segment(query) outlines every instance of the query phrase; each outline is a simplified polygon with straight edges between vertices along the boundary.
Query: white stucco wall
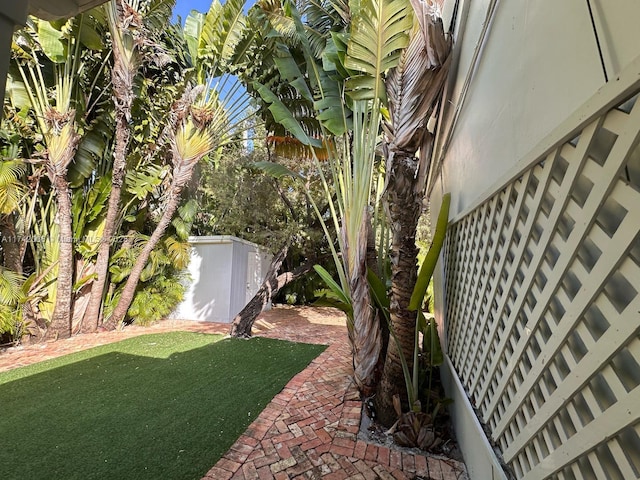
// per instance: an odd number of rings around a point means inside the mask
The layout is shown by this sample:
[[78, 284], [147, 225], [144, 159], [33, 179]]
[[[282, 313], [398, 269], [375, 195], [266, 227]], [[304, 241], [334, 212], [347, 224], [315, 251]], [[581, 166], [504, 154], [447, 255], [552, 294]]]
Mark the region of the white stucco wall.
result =
[[[459, 62], [457, 70], [451, 80], [437, 147], [437, 157], [443, 159], [441, 175], [432, 191], [437, 198], [442, 191], [452, 191], [452, 217], [466, 208], [558, 125], [595, 93], [604, 82], [604, 76], [587, 6], [585, 0], [514, 0], [498, 2], [464, 99], [461, 98], [465, 81], [468, 77], [474, 52], [481, 43], [481, 34], [490, 0], [474, 1], [460, 1], [458, 16], [455, 47]], [[635, 0], [591, 0], [608, 76], [612, 78], [636, 57], [640, 40], [640, 29], [636, 26], [640, 15], [640, 3]], [[450, 24], [453, 1], [444, 8], [445, 26]], [[457, 108], [458, 118], [450, 138], [447, 133], [451, 128]]]

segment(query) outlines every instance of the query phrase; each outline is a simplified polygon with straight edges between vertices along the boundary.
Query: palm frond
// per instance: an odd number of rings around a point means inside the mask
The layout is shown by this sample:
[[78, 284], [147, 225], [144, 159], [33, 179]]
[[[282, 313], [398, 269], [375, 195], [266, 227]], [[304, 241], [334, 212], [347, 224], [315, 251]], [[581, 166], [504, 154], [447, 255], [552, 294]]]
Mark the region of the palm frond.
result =
[[24, 298], [24, 293], [21, 288], [25, 280], [24, 276], [0, 266], [0, 304], [9, 306], [21, 302]]
[[275, 31], [285, 39], [292, 41], [296, 39], [297, 35], [296, 27], [292, 19], [287, 15], [283, 9], [281, 0], [259, 0], [257, 3], [261, 13], [266, 16], [269, 23], [275, 30]]
[[397, 65], [402, 50], [408, 45], [409, 39], [408, 33], [412, 27], [413, 21], [409, 0], [362, 0], [359, 4], [358, 15], [354, 15], [348, 47], [348, 53], [345, 63], [345, 67], [360, 73], [347, 80], [347, 89], [350, 96], [355, 100], [366, 100], [379, 99], [386, 103], [386, 97], [383, 81], [383, 74]]
[[198, 57], [201, 63], [200, 68], [203, 74], [203, 78], [220, 75], [235, 52], [236, 48], [242, 39], [246, 25], [246, 18], [244, 14], [244, 0], [227, 0], [222, 6], [218, 0], [214, 0], [204, 19], [200, 33], [198, 48]]
[[20, 179], [24, 175], [26, 168], [24, 162], [17, 160], [9, 160], [7, 161], [0, 161], [0, 214], [8, 214], [14, 211], [18, 206], [25, 192], [25, 189]]
[[[449, 69], [451, 44], [446, 38], [441, 19], [432, 16], [428, 10], [420, 10], [418, 17], [420, 28], [413, 31], [409, 45], [402, 53], [397, 67], [390, 71], [385, 82], [389, 100], [390, 120], [386, 126], [388, 142], [405, 151], [416, 152], [423, 142], [423, 138], [427, 133], [426, 124], [436, 105]], [[424, 4], [418, 0], [412, 3]]]

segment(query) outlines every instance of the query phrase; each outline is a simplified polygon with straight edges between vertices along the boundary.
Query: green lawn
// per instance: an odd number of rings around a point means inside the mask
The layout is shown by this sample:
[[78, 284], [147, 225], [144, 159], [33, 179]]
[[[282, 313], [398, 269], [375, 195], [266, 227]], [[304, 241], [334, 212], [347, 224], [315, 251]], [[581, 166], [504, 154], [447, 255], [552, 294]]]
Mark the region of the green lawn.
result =
[[212, 467], [268, 403], [294, 375], [306, 367], [326, 347], [259, 338], [249, 340], [225, 339], [219, 336], [179, 332], [141, 336], [0, 374], [0, 477], [4, 480], [58, 479], [63, 480], [83, 479], [118, 480], [151, 479], [156, 480], [199, 479]]

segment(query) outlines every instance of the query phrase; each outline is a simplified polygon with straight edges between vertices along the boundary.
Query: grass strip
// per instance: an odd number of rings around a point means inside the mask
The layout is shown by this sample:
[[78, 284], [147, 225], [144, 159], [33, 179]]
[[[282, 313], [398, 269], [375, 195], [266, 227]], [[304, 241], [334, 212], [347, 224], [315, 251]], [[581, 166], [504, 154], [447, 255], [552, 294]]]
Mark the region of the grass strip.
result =
[[270, 401], [296, 373], [302, 370], [327, 347], [260, 338], [248, 340], [224, 339], [220, 336], [183, 332], [173, 332], [141, 336], [72, 354], [0, 374], [0, 478], [17, 480], [132, 479], [176, 480], [199, 479], [214, 465]]

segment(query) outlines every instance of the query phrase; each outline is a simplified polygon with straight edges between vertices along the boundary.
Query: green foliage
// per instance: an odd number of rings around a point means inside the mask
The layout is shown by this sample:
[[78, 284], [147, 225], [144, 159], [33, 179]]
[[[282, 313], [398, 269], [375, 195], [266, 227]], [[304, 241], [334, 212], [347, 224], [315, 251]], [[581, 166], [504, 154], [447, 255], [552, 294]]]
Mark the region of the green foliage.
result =
[[22, 306], [26, 299], [23, 287], [25, 279], [20, 275], [10, 270], [0, 267], [0, 336], [4, 334], [8, 334], [19, 339], [22, 325]]
[[[175, 232], [168, 232], [163, 239], [151, 253], [149, 260], [143, 270], [138, 287], [128, 313], [129, 321], [139, 324], [147, 325], [166, 317], [183, 299], [187, 277], [185, 271], [190, 258], [190, 247], [186, 240], [180, 238]], [[140, 232], [133, 232], [111, 256], [109, 271], [114, 288], [105, 300], [105, 316], [109, 316], [120, 298], [120, 293], [148, 237]]]
[[6, 215], [11, 213], [17, 209], [21, 200], [26, 190], [22, 182], [22, 178], [26, 170], [26, 165], [20, 160], [0, 160], [0, 215]]
[[102, 231], [104, 227], [104, 219], [111, 187], [111, 179], [108, 175], [98, 179], [89, 189], [86, 193], [82, 190], [75, 190], [72, 194], [72, 210], [73, 232], [77, 250], [83, 258], [88, 259], [94, 256], [97, 252], [98, 242], [102, 235]]
[[427, 289], [431, 280], [443, 244], [446, 237], [446, 231], [448, 220], [449, 209], [451, 200], [451, 196], [449, 193], [443, 196], [441, 209], [438, 218], [432, 244], [420, 268], [415, 287], [412, 293], [409, 309], [414, 311], [421, 307], [426, 296]]
[[386, 104], [386, 91], [384, 85], [384, 73], [398, 64], [402, 50], [409, 45], [409, 37], [408, 32], [412, 29], [413, 19], [412, 9], [408, 0], [362, 0], [352, 4], [357, 7], [352, 9], [353, 19], [345, 63], [345, 67], [359, 73], [348, 79], [346, 86], [350, 96], [355, 100], [371, 100], [378, 99]]
[[184, 299], [185, 285], [180, 276], [167, 277], [163, 276], [155, 276], [152, 281], [138, 289], [128, 312], [129, 317], [138, 325], [148, 325], [164, 318], [173, 311], [180, 302]]

